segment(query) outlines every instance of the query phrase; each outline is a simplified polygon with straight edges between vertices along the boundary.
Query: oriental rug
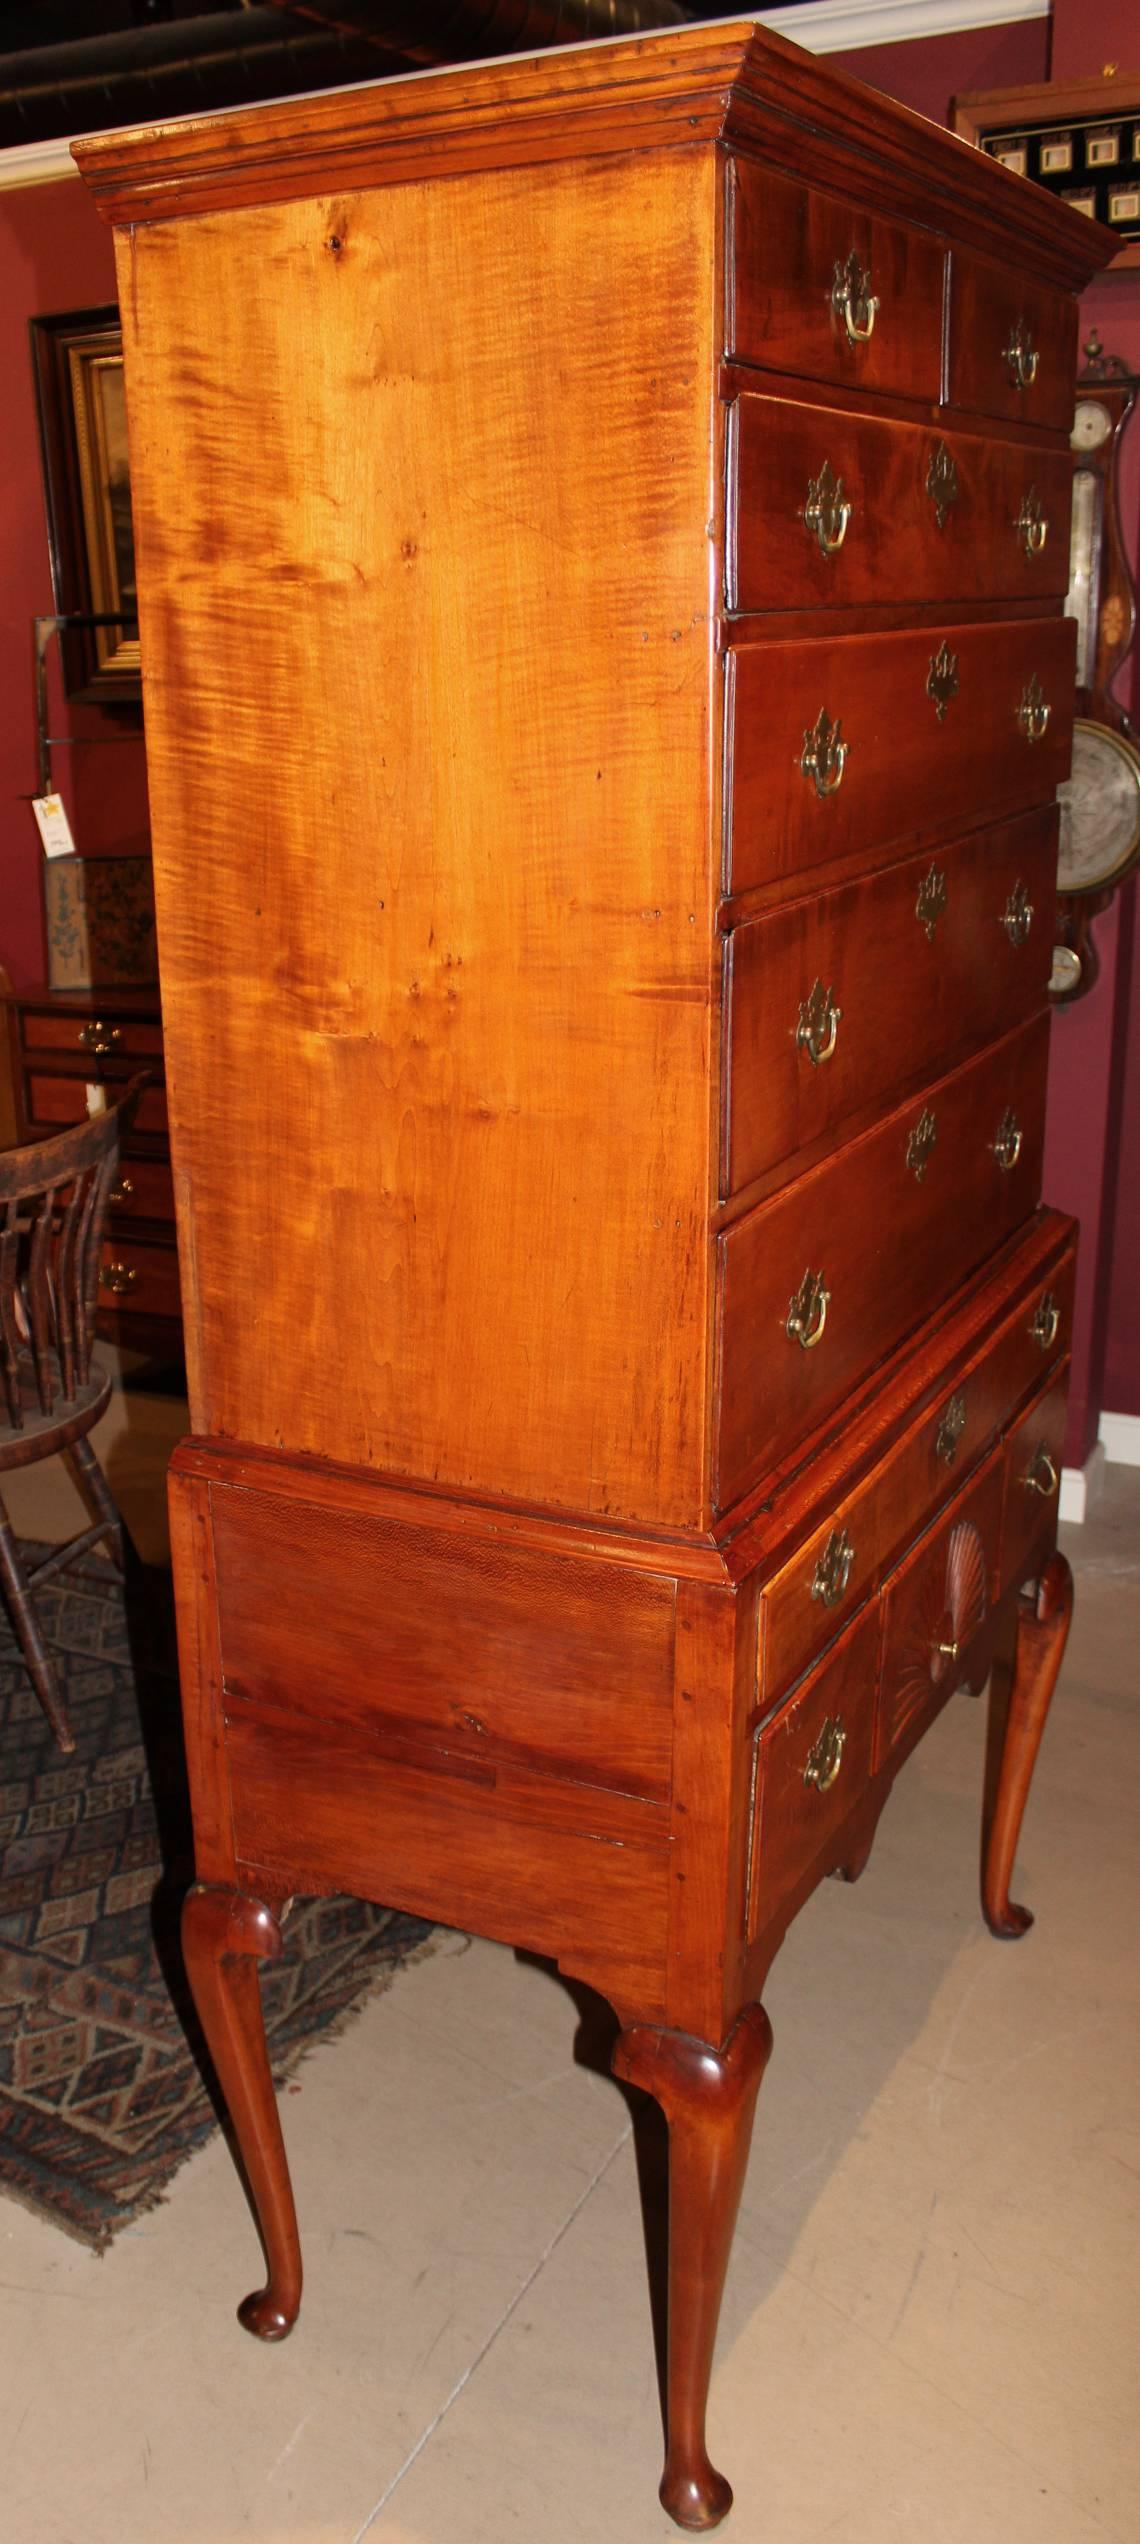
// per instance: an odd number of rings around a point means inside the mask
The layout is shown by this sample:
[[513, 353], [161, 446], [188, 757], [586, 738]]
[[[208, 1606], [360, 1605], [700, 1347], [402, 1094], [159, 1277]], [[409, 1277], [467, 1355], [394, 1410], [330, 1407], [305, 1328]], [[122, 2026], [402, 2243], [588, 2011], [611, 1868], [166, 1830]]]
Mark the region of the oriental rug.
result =
[[[182, 1750], [169, 1575], [134, 1566], [125, 1584], [97, 1557], [44, 1585], [36, 1596], [78, 1745], [70, 1757], [56, 1751], [0, 1602], [0, 2189], [96, 2249], [162, 2199], [176, 2170], [219, 2126], [215, 2087], [189, 1996], [178, 1941], [178, 1914], [191, 1873], [190, 1821]], [[352, 1899], [297, 1901], [286, 1924], [283, 1959], [263, 1970], [263, 1999], [274, 2076], [283, 2081], [317, 2039], [338, 2027], [432, 1935], [423, 1921]]]

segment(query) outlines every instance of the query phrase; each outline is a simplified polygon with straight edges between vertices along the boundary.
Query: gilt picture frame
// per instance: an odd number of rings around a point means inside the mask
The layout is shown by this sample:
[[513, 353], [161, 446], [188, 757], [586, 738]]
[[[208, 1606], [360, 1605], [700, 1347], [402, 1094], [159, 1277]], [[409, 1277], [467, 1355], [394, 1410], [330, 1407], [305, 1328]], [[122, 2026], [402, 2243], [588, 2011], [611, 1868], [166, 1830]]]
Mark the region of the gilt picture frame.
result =
[[52, 594], [56, 613], [115, 618], [117, 625], [64, 629], [61, 640], [65, 690], [71, 702], [108, 705], [138, 703], [141, 691], [121, 331], [117, 306], [113, 305], [34, 318], [29, 322], [43, 467]]

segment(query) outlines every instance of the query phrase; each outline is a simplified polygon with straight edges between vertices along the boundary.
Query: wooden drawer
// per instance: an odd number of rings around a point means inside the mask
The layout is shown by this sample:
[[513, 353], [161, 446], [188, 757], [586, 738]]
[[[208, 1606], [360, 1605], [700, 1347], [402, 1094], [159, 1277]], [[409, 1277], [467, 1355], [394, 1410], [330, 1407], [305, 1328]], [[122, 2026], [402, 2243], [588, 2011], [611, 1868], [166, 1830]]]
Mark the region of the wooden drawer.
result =
[[672, 1751], [674, 1588], [672, 1581], [570, 1559], [559, 1562], [350, 1510], [236, 1491], [219, 1497], [216, 1560], [225, 1700], [228, 1716], [295, 1728], [318, 1742], [350, 1735], [371, 1757], [418, 1760], [430, 1769], [492, 1785], [505, 1769], [522, 1767], [577, 1784], [667, 1802]]
[[[39, 1129], [82, 1120], [87, 1116], [87, 1081], [79, 1075], [51, 1075], [35, 1070], [28, 1073], [26, 1091], [30, 1136], [34, 1137]], [[164, 1088], [151, 1086], [144, 1090], [134, 1117], [134, 1130], [166, 1137], [168, 1128], [166, 1092]], [[115, 1083], [104, 1074], [96, 1082], [105, 1087], [110, 1102], [115, 1100]]]
[[1011, 1433], [1006, 1448], [1005, 1506], [1001, 1556], [1002, 1586], [1011, 1587], [1039, 1571], [1042, 1556], [1055, 1542], [1067, 1415], [1069, 1370], [1067, 1362], [1060, 1374], [1034, 1400]]
[[[725, 343], [727, 357], [848, 387], [913, 396], [935, 404], [940, 396], [946, 249], [929, 234], [855, 210], [848, 202], [740, 158], [728, 166]], [[878, 302], [873, 312], [859, 305], [861, 286]]]
[[[1067, 588], [1072, 466], [1070, 454], [988, 435], [969, 434], [746, 394], [730, 409], [728, 521], [726, 543], [727, 607], [738, 612], [893, 603], [1063, 596]], [[851, 508], [840, 547], [826, 554], [807, 518], [828, 470]], [[953, 475], [939, 495], [939, 459]]]
[[178, 1318], [181, 1311], [178, 1260], [174, 1246], [149, 1245], [115, 1233], [107, 1240], [102, 1253], [99, 1292], [99, 1309], [128, 1310], [133, 1313]]
[[[837, 1138], [844, 1124], [1019, 1024], [1039, 1009], [1050, 966], [1055, 899], [1056, 815], [1044, 811], [869, 877], [738, 926], [726, 945], [726, 1046], [722, 1192], [731, 1195], [765, 1172], [792, 1172], [797, 1150]], [[946, 898], [935, 918], [920, 915], [938, 906], [929, 889], [932, 872]]]
[[757, 1732], [748, 1885], [747, 1933], [752, 1941], [763, 1923], [764, 1901], [785, 1896], [834, 1837], [865, 1788], [871, 1773], [879, 1628], [877, 1605], [872, 1604], [852, 1625], [788, 1703]]
[[760, 1677], [764, 1703], [771, 1703], [806, 1667], [825, 1633], [835, 1633], [872, 1591], [908, 1536], [926, 1525], [1005, 1426], [1047, 1364], [1055, 1369], [1071, 1343], [1076, 1251], [1071, 1245], [1047, 1284], [1025, 1292], [989, 1344], [948, 1381], [944, 1395], [906, 1430], [886, 1457], [847, 1491], [840, 1486], [829, 1514], [772, 1577], [762, 1592], [760, 1615]]
[[[829, 1160], [750, 1213], [718, 1239], [719, 1375], [718, 1510], [728, 1509], [785, 1450], [838, 1405], [853, 1386], [1026, 1219], [1039, 1196], [1049, 1019], [1041, 1017], [936, 1084]], [[926, 1151], [922, 1177], [915, 1170], [915, 1135], [928, 1114], [935, 1120], [936, 1143]], [[1018, 1133], [1014, 1162], [1003, 1166], [994, 1150], [1008, 1114]], [[798, 1296], [807, 1340], [803, 1345], [789, 1326]], [[827, 1292], [822, 1312], [803, 1295], [809, 1281]]]
[[[738, 894], [859, 858], [875, 858], [913, 838], [953, 836], [954, 827], [1052, 801], [1057, 787], [1070, 774], [1076, 622], [1058, 618], [734, 647], [728, 657], [726, 683], [726, 890]], [[838, 786], [822, 795], [805, 761], [821, 712], [839, 729], [847, 750]], [[940, 716], [932, 686], [945, 703]]]
[[874, 1763], [877, 1770], [912, 1724], [936, 1700], [946, 1699], [962, 1681], [962, 1660], [997, 1596], [1004, 1460], [999, 1449], [986, 1462], [888, 1581], [883, 1594], [883, 1638]]
[[174, 1222], [174, 1208], [172, 1176], [169, 1166], [155, 1160], [141, 1159], [128, 1153], [124, 1158], [112, 1198], [111, 1225], [115, 1228], [129, 1227], [133, 1222], [144, 1221]]
[[29, 1052], [45, 1051], [79, 1053], [85, 1061], [161, 1058], [163, 1049], [161, 1024], [134, 1018], [54, 1012], [24, 1011], [22, 1020], [23, 1042]]
[[1077, 363], [1078, 306], [1069, 295], [1027, 283], [1023, 277], [968, 251], [954, 251], [950, 284], [948, 403], [996, 417], [1070, 432], [1073, 417]]

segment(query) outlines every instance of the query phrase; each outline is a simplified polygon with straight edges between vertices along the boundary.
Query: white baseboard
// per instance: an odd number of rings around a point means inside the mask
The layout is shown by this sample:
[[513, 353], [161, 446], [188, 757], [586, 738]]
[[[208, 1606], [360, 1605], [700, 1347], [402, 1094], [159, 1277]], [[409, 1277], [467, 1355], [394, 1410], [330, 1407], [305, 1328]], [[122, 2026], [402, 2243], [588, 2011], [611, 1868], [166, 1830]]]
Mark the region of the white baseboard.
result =
[[1140, 1416], [1107, 1412], [1101, 1413], [1098, 1429], [1098, 1443], [1103, 1446], [1106, 1459], [1111, 1463], [1136, 1466], [1140, 1464]]
[[1061, 1479], [1058, 1515], [1061, 1523], [1082, 1524], [1090, 1514], [1102, 1492], [1107, 1458], [1104, 1444], [1098, 1439], [1082, 1468], [1063, 1467]]

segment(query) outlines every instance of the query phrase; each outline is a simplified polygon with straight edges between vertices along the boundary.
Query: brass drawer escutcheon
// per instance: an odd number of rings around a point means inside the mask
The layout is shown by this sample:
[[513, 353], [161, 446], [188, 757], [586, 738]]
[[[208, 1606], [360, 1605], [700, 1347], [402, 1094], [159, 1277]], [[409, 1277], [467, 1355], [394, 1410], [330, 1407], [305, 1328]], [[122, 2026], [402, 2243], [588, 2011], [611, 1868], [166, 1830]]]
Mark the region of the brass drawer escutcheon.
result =
[[944, 530], [951, 509], [959, 497], [959, 483], [955, 463], [944, 442], [940, 441], [932, 454], [927, 473], [925, 490], [933, 505], [937, 529]]
[[1045, 1499], [1053, 1498], [1059, 1488], [1059, 1474], [1052, 1456], [1046, 1444], [1042, 1441], [1036, 1449], [1030, 1465], [1019, 1480], [1028, 1489], [1038, 1493]]
[[832, 1057], [836, 1046], [837, 1030], [843, 1011], [834, 999], [830, 986], [826, 990], [817, 976], [807, 999], [801, 1002], [795, 1036], [796, 1048], [805, 1049], [813, 1066], [820, 1066]]
[[1038, 679], [1035, 673], [1025, 687], [1017, 712], [1017, 721], [1030, 744], [1043, 740], [1048, 727], [1051, 710], [1042, 690]]
[[825, 461], [817, 479], [810, 480], [803, 518], [806, 526], [815, 539], [822, 554], [826, 556], [837, 553], [843, 546], [853, 507], [851, 502], [844, 497], [842, 477], [835, 478], [829, 463]]
[[1036, 379], [1039, 365], [1039, 354], [1033, 343], [1027, 321], [1020, 315], [1011, 331], [1010, 339], [1004, 350], [1004, 358], [1014, 385], [1020, 390], [1031, 386]]
[[112, 1262], [101, 1273], [101, 1284], [116, 1296], [127, 1294], [135, 1285], [138, 1278], [137, 1272], [133, 1267], [129, 1267], [120, 1262]]
[[1053, 1293], [1047, 1289], [1038, 1304], [1030, 1329], [1030, 1336], [1044, 1353], [1048, 1353], [1056, 1342], [1060, 1327], [1061, 1318], [1059, 1305]]
[[959, 660], [944, 640], [938, 651], [931, 659], [926, 687], [928, 695], [934, 703], [939, 723], [944, 720], [948, 705], [959, 692]]
[[855, 1549], [843, 1526], [831, 1531], [825, 1547], [817, 1562], [810, 1588], [811, 1599], [830, 1609], [838, 1605], [846, 1592], [855, 1558]]
[[825, 708], [821, 709], [813, 729], [804, 733], [804, 746], [799, 765], [802, 773], [814, 783], [817, 796], [825, 798], [836, 793], [842, 782], [849, 746], [841, 737], [841, 719], [831, 720]]
[[108, 1025], [100, 1019], [94, 1019], [78, 1028], [76, 1040], [81, 1048], [100, 1056], [112, 1053], [120, 1043], [122, 1038], [121, 1028]]
[[919, 1182], [923, 1180], [926, 1168], [938, 1138], [936, 1117], [930, 1108], [924, 1106], [917, 1122], [913, 1125], [907, 1140], [905, 1164]]
[[948, 887], [945, 871], [933, 864], [919, 886], [915, 907], [915, 916], [925, 932], [929, 941], [933, 940], [937, 924], [947, 905]]
[[1022, 1133], [1013, 1109], [1007, 1108], [1000, 1121], [997, 1133], [991, 1145], [991, 1151], [1003, 1172], [1010, 1172], [1017, 1164], [1022, 1149]]
[[1012, 525], [1021, 540], [1026, 556], [1039, 555], [1045, 548], [1048, 535], [1049, 523], [1035, 487], [1030, 487], [1023, 499], [1019, 512]]
[[954, 1461], [967, 1422], [967, 1410], [965, 1392], [959, 1389], [951, 1396], [937, 1428], [934, 1445], [936, 1454], [942, 1462], [950, 1466]]
[[810, 1751], [803, 1769], [803, 1783], [823, 1794], [834, 1784], [839, 1774], [847, 1736], [842, 1717], [827, 1717]]
[[1001, 916], [1000, 922], [1011, 944], [1017, 946], [1025, 943], [1031, 931], [1034, 909], [1024, 881], [1019, 878], [1015, 882]]
[[808, 1269], [804, 1274], [798, 1289], [789, 1303], [785, 1329], [789, 1339], [796, 1340], [804, 1350], [812, 1349], [823, 1337], [830, 1297], [822, 1272], [814, 1273]]
[[849, 343], [853, 345], [865, 343], [871, 339], [880, 302], [871, 292], [871, 274], [853, 250], [845, 260], [835, 264], [831, 299], [834, 311], [842, 317]]

